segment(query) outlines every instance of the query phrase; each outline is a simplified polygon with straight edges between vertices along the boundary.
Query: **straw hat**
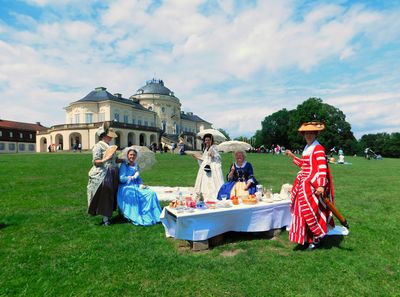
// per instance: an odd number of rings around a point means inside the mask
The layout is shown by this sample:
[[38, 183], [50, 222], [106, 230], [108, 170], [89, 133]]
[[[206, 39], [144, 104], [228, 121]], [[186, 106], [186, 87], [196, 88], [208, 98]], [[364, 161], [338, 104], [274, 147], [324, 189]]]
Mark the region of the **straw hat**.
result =
[[114, 130], [113, 128], [109, 128], [107, 131], [107, 134], [106, 135], [112, 138], [117, 138], [118, 136]]
[[115, 133], [115, 132], [113, 128], [106, 128], [105, 124], [101, 125], [96, 132], [97, 135], [100, 136], [103, 134], [104, 134], [112, 138], [115, 138], [119, 136]]
[[302, 124], [298, 130], [300, 132], [308, 132], [310, 131], [315, 132], [319, 132], [325, 129], [325, 125], [323, 123], [319, 122], [318, 122], [312, 121], [314, 122], [307, 122]]

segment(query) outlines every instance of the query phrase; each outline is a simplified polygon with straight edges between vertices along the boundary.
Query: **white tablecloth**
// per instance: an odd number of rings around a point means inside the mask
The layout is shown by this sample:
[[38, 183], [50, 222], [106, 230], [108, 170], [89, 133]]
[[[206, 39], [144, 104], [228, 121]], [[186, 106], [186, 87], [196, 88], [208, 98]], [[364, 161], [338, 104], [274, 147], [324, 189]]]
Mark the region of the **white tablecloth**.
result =
[[286, 200], [269, 203], [261, 202], [254, 205], [246, 205], [242, 204], [233, 206], [230, 208], [225, 208], [201, 210], [196, 209], [194, 213], [177, 213], [176, 209], [168, 207], [164, 208], [161, 215], [161, 221], [164, 226], [167, 237], [173, 237], [177, 239], [196, 241], [206, 240], [210, 238], [229, 231], [244, 232], [262, 232], [291, 225], [291, 216], [289, 207], [290, 201]]

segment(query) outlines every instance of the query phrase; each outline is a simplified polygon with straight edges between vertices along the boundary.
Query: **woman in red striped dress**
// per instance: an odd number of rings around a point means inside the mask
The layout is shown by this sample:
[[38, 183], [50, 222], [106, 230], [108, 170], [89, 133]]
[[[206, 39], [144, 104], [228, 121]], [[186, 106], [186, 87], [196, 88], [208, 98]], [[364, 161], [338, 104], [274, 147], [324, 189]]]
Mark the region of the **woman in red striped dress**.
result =
[[286, 154], [293, 159], [294, 164], [301, 167], [301, 171], [297, 174], [292, 190], [291, 201], [292, 223], [289, 235], [290, 240], [301, 245], [308, 245], [308, 249], [314, 249], [322, 238], [334, 224], [332, 213], [323, 202], [321, 195], [328, 195], [333, 203], [333, 187], [327, 162], [324, 147], [316, 140], [318, 133], [325, 128], [324, 124], [317, 122], [309, 122], [301, 125], [298, 130], [303, 136], [307, 143], [301, 158], [296, 157], [290, 150], [286, 150]]

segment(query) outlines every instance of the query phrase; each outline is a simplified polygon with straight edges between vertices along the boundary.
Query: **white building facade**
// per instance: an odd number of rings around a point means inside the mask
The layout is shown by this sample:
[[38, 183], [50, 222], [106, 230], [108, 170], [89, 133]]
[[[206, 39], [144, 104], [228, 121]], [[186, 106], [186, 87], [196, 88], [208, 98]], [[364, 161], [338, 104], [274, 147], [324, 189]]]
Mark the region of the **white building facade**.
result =
[[196, 139], [196, 134], [204, 129], [211, 128], [212, 124], [191, 113], [184, 113], [181, 109], [181, 103], [171, 90], [164, 86], [163, 81], [154, 79], [149, 81], [133, 95], [128, 100], [118, 93], [114, 94], [109, 93], [106, 88], [102, 87], [97, 88], [78, 101], [73, 102], [65, 108], [66, 114], [65, 124], [53, 126], [46, 130], [40, 131], [36, 136], [36, 152], [43, 152], [48, 150], [49, 144], [56, 150], [70, 150], [77, 149], [79, 143], [84, 150], [91, 149], [98, 140], [96, 133], [97, 129], [105, 122], [113, 128], [119, 136], [115, 140], [115, 144], [121, 148], [132, 145], [139, 145], [148, 146], [154, 143], [158, 145], [160, 141], [167, 144], [178, 141], [178, 136], [183, 137], [190, 149], [200, 149], [200, 140]]

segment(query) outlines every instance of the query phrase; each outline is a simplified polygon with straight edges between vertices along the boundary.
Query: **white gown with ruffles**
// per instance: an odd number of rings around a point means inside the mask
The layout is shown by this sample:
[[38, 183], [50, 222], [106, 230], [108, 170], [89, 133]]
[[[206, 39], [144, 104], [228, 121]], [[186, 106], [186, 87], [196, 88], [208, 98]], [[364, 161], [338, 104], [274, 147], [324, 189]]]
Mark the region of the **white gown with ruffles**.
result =
[[[221, 164], [221, 158], [218, 152], [216, 145], [212, 145], [209, 149], [203, 152], [202, 159], [195, 183], [195, 193], [203, 193], [204, 200], [216, 200], [218, 192], [224, 182], [223, 174]], [[207, 165], [209, 165], [211, 169], [211, 172], [206, 172], [203, 168]]]

